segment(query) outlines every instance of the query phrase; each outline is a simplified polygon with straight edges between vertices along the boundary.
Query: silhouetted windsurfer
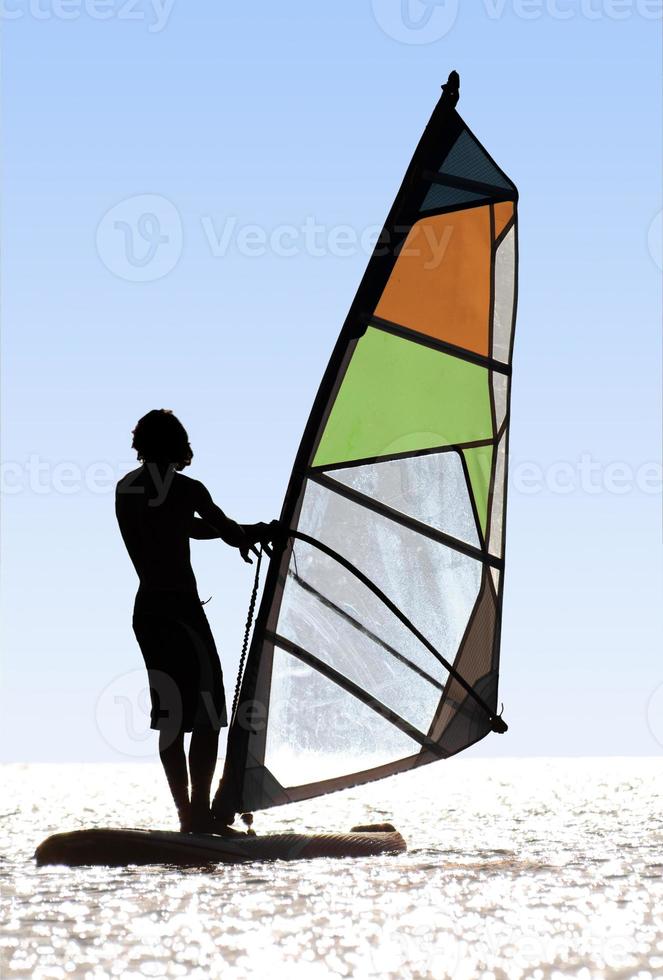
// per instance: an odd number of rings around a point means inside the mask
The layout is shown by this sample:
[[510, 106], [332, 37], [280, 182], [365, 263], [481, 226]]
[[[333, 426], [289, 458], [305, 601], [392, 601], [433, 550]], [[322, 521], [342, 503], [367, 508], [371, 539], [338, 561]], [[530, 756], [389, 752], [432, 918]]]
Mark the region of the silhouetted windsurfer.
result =
[[[214, 502], [205, 485], [178, 472], [190, 464], [193, 455], [185, 428], [169, 410], [154, 410], [141, 418], [134, 430], [132, 444], [142, 465], [119, 480], [116, 491], [116, 512], [122, 536], [140, 581], [134, 607], [133, 626], [148, 671], [151, 701], [151, 728], [159, 730], [159, 751], [183, 831], [224, 832], [224, 828], [210, 816], [210, 789], [217, 757], [219, 731], [227, 722], [222, 671], [214, 641], [199, 595], [190, 559], [189, 539], [220, 539], [238, 549], [245, 562], [257, 543], [269, 544], [277, 523], [241, 525], [228, 518]], [[184, 733], [192, 732], [187, 768], [184, 744]]]

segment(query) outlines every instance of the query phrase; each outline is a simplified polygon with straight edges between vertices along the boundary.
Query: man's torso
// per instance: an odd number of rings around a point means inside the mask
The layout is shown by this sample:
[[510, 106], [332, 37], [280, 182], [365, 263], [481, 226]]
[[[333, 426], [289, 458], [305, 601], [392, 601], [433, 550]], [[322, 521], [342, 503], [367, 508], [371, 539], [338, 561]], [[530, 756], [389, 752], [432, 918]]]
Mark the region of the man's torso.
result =
[[145, 465], [121, 478], [116, 489], [116, 514], [123, 539], [140, 580], [140, 591], [183, 591], [197, 593], [197, 586], [190, 559], [189, 537], [195, 511], [194, 499], [196, 482], [174, 471], [162, 477], [154, 470], [154, 479]]

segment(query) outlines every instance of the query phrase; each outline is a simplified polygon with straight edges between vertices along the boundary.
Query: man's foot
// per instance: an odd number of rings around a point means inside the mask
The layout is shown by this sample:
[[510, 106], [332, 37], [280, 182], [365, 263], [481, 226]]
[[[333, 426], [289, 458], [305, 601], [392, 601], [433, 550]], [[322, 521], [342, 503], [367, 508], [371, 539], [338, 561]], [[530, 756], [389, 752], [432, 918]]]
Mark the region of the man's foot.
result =
[[240, 831], [235, 829], [223, 822], [212, 818], [211, 822], [213, 829], [209, 832], [222, 837], [230, 838], [241, 837], [243, 838], [248, 836], [246, 832]]
[[190, 832], [198, 833], [211, 834], [228, 838], [241, 837], [243, 838], [247, 836], [244, 832], [236, 830], [221, 821], [215, 819], [209, 814], [206, 819], [200, 819], [194, 822]]
[[230, 827], [226, 821], [215, 818], [212, 814], [208, 806], [200, 806], [192, 805], [190, 809], [188, 820], [182, 821], [183, 832], [207, 834], [213, 834], [225, 837], [245, 837], [246, 834]]
[[211, 818], [206, 821], [200, 821], [191, 826], [187, 832], [191, 833], [208, 834], [230, 838], [239, 837], [245, 838], [247, 833], [234, 829]]

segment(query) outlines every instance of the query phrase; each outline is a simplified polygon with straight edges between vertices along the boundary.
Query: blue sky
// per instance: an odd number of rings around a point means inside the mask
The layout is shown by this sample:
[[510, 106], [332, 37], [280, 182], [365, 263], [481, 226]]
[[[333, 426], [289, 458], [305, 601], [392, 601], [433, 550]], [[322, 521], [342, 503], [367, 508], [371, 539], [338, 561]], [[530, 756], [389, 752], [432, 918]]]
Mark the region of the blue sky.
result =
[[[205, 481], [223, 508], [242, 521], [277, 516], [294, 454], [319, 380], [367, 260], [366, 241], [382, 222], [449, 69], [462, 73], [461, 114], [520, 188], [521, 282], [514, 376], [510, 507], [501, 695], [512, 731], [477, 747], [476, 754], [658, 754], [663, 744], [663, 671], [661, 659], [661, 4], [658, 0], [489, 0], [424, 4], [417, 0], [338, 0], [333, 3], [128, 3], [122, 0], [6, 0], [4, 32], [3, 358], [3, 759], [82, 760], [154, 757], [151, 741], [134, 752], [113, 726], [124, 675], [142, 668], [129, 620], [136, 583], [114, 523], [112, 485], [131, 464], [130, 430], [146, 409], [171, 406], [189, 428], [196, 456], [191, 474]], [[206, 541], [193, 546], [196, 570], [232, 688], [252, 575], [232, 551]], [[159, 215], [160, 228], [135, 223], [146, 209]], [[137, 262], [127, 262], [122, 234], [129, 236]]]

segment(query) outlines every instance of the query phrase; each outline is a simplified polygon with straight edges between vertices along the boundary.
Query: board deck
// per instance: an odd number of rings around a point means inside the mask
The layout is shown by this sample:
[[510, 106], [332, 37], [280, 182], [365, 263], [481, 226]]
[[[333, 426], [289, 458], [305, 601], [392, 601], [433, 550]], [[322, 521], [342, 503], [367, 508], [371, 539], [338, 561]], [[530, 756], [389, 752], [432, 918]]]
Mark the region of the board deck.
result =
[[191, 834], [154, 830], [95, 828], [51, 835], [40, 844], [34, 854], [37, 865], [96, 866], [116, 866], [166, 864], [182, 866], [199, 866], [211, 863], [232, 864], [256, 861], [295, 860], [318, 858], [350, 858], [402, 853], [407, 850], [406, 842], [397, 831], [365, 831], [333, 834], [327, 833], [310, 835], [293, 833], [227, 838], [206, 834]]

